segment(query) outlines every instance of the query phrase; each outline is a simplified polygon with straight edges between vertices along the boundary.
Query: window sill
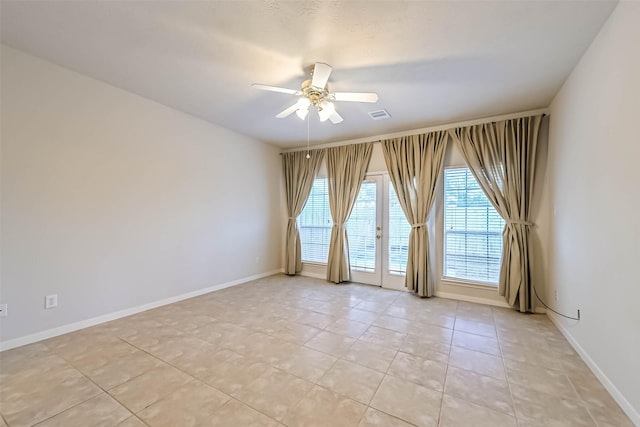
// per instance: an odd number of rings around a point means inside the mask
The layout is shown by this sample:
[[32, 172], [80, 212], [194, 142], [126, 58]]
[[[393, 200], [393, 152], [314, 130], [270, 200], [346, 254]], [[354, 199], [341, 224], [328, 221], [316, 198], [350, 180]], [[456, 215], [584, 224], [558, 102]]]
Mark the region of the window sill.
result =
[[316, 262], [310, 261], [302, 261], [302, 264], [305, 265], [313, 266], [326, 267], [327, 265], [327, 263]]
[[493, 290], [498, 291], [498, 284], [485, 283], [468, 281], [461, 279], [457, 279], [453, 278], [443, 277], [440, 282], [447, 285], [487, 290]]

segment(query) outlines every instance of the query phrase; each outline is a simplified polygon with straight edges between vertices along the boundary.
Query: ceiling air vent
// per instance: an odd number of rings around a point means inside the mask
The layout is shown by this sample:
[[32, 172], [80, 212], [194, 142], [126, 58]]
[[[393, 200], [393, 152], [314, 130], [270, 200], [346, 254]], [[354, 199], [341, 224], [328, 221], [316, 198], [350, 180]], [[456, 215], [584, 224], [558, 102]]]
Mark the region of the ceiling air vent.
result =
[[380, 110], [374, 111], [368, 113], [370, 117], [374, 120], [380, 120], [387, 119], [391, 117], [389, 113], [384, 109]]

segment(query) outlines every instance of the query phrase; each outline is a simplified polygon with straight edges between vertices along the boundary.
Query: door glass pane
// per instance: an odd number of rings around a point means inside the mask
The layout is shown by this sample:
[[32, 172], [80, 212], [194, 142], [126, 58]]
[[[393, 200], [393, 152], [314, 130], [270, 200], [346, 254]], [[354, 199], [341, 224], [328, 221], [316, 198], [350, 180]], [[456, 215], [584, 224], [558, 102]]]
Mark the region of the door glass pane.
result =
[[375, 271], [376, 257], [376, 181], [365, 180], [362, 185], [360, 191], [353, 208], [351, 215], [346, 224], [349, 243], [349, 252], [351, 268], [356, 270], [367, 271], [371, 272]]
[[392, 184], [389, 181], [389, 223], [388, 238], [389, 242], [388, 246], [389, 250], [388, 257], [388, 272], [392, 274], [405, 274], [408, 254], [408, 243], [411, 227], [406, 218], [398, 200]]

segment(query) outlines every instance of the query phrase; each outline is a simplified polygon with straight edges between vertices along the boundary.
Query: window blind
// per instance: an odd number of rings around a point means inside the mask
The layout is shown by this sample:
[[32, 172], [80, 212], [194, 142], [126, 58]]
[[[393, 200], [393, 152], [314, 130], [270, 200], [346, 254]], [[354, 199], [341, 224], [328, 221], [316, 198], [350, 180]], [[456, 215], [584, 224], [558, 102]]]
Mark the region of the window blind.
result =
[[502, 248], [502, 233], [504, 226], [504, 221], [493, 207], [468, 168], [445, 169], [444, 182], [444, 277], [494, 284], [498, 283], [501, 264]]
[[313, 185], [308, 199], [303, 210], [298, 218], [298, 225], [300, 233], [301, 243], [301, 259], [306, 262], [327, 263], [331, 230], [333, 224], [329, 208], [328, 199], [327, 178], [316, 178]]

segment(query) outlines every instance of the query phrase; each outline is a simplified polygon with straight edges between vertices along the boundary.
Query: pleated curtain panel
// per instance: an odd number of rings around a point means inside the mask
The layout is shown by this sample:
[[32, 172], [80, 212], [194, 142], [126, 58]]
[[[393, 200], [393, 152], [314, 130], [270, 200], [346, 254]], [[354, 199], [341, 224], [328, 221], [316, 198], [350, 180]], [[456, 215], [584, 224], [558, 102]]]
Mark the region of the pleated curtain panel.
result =
[[529, 243], [531, 202], [533, 193], [537, 147], [540, 127], [543, 116], [539, 115], [459, 128], [451, 131], [452, 137], [458, 141], [468, 166], [486, 195], [506, 223], [503, 233], [503, 243], [502, 264], [499, 281], [499, 294], [504, 296], [508, 303], [522, 312], [530, 312], [534, 311], [531, 285]]
[[285, 274], [294, 275], [302, 270], [300, 237], [297, 220], [305, 205], [324, 156], [324, 150], [310, 150], [310, 159], [306, 159], [307, 151], [284, 153], [282, 155], [288, 218], [285, 248]]
[[401, 207], [412, 228], [409, 236], [407, 264], [405, 282], [407, 289], [414, 292], [420, 296], [429, 297], [435, 295], [435, 284], [429, 252], [430, 245], [427, 224], [427, 220], [434, 203], [437, 185], [443, 169], [443, 162], [446, 146], [449, 136], [447, 130], [425, 134], [415, 135], [391, 139], [382, 141], [382, 150], [391, 181], [393, 185]]
[[360, 190], [372, 153], [372, 143], [350, 145], [328, 148], [326, 153], [327, 161], [329, 206], [332, 218], [334, 223], [331, 234], [327, 266], [327, 280], [337, 283], [351, 280], [348, 237], [345, 225], [350, 215]]

